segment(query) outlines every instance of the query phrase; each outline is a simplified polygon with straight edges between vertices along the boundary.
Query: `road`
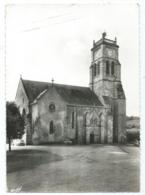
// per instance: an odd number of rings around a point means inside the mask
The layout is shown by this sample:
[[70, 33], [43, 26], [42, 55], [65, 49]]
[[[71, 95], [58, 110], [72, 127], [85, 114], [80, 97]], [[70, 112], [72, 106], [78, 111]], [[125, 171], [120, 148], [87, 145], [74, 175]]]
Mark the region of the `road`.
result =
[[90, 145], [88, 146], [23, 146], [15, 147], [15, 151], [8, 153], [7, 172], [7, 184], [9, 192], [139, 192], [139, 148], [131, 146], [98, 145]]

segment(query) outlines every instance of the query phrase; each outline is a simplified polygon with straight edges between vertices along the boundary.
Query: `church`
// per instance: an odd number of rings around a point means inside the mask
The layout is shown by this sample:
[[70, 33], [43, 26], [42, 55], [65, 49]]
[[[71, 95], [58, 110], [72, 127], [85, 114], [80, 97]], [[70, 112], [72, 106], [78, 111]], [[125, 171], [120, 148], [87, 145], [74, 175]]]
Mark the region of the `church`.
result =
[[25, 119], [25, 141], [27, 145], [32, 144], [36, 145], [43, 144], [51, 144], [55, 143], [60, 144], [68, 143], [77, 144], [101, 144], [126, 143], [126, 100], [121, 81], [121, 65], [118, 58], [118, 51], [119, 47], [117, 43], [117, 39], [111, 40], [106, 38], [106, 33], [104, 32], [100, 40], [96, 41], [93, 41], [93, 46], [91, 50], [91, 61], [89, 69], [90, 78], [89, 87], [83, 87], [60, 84], [45, 82], [27, 80], [20, 78], [16, 94], [15, 101], [21, 113]]

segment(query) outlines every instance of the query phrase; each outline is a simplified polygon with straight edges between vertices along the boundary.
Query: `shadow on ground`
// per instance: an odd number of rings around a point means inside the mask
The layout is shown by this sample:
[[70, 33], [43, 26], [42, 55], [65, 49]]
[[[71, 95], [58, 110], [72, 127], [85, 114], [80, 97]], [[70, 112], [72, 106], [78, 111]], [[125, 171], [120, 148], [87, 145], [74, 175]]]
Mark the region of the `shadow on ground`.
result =
[[54, 154], [48, 151], [36, 150], [16, 150], [9, 152], [8, 150], [7, 155], [7, 173], [15, 172], [17, 171], [21, 171], [25, 170], [32, 169], [42, 164], [46, 164], [49, 163], [63, 160], [64, 159], [60, 156], [56, 154]]

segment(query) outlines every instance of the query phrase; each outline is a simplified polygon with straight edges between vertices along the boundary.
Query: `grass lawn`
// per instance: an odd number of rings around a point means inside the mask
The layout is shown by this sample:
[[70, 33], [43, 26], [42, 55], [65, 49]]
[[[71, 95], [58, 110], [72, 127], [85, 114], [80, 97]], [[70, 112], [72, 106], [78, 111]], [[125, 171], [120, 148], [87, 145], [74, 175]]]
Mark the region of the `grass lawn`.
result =
[[12, 152], [7, 152], [7, 186], [9, 192], [139, 192], [139, 147], [127, 146], [91, 145], [89, 146], [23, 146], [15, 147]]
[[56, 154], [52, 154], [50, 151], [36, 150], [31, 150], [33, 149], [27, 150], [23, 149], [21, 150], [16, 150], [9, 152], [8, 150], [7, 155], [7, 173], [15, 172], [25, 170], [32, 169], [42, 164], [50, 163], [50, 162], [62, 160], [62, 157]]

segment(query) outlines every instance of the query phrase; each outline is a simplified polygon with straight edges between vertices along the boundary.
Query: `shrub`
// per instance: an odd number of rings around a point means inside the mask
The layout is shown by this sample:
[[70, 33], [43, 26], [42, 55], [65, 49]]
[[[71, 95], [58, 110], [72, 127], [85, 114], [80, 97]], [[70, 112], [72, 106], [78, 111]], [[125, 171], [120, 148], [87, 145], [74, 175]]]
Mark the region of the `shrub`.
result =
[[140, 132], [136, 130], [137, 131], [131, 130], [127, 130], [127, 142], [130, 143], [134, 143], [137, 139], [139, 142], [140, 138]]

